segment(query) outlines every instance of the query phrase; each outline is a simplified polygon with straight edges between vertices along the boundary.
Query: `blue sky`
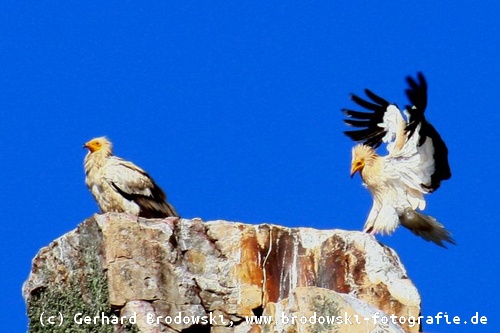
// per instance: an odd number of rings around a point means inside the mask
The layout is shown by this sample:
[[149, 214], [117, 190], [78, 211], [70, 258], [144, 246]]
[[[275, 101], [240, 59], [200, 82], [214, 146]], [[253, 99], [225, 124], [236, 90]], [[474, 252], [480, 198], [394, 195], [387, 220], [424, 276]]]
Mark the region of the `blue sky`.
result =
[[97, 212], [97, 207], [84, 184], [82, 144], [92, 137], [106, 135], [115, 143], [115, 153], [140, 165], [161, 185], [181, 215], [187, 218], [222, 219], [252, 223], [273, 223], [293, 227], [360, 230], [371, 206], [370, 196], [357, 177], [349, 179], [351, 141], [343, 135], [341, 108], [353, 106], [347, 94], [360, 93], [366, 87], [402, 107], [406, 102], [404, 77], [422, 70], [429, 82], [429, 106], [426, 114], [448, 144], [453, 177], [428, 198], [427, 213], [434, 216], [453, 232], [457, 245], [446, 250], [426, 242], [399, 228], [393, 236], [378, 238], [396, 250], [422, 297], [423, 315], [434, 315], [440, 311], [466, 318], [478, 313], [489, 318], [486, 326], [425, 325], [425, 332], [490, 332], [500, 328], [498, 276], [498, 219], [500, 215], [498, 171], [498, 123], [497, 96], [500, 89], [500, 5], [492, 1], [438, 3], [431, 1], [366, 2], [362, 1], [285, 1], [219, 2], [113, 1], [84, 3], [73, 1], [21, 2], [7, 0], [0, 3], [0, 103], [1, 199], [4, 218], [0, 225], [2, 273], [2, 322], [14, 332], [26, 331], [27, 322], [20, 290], [38, 250]]

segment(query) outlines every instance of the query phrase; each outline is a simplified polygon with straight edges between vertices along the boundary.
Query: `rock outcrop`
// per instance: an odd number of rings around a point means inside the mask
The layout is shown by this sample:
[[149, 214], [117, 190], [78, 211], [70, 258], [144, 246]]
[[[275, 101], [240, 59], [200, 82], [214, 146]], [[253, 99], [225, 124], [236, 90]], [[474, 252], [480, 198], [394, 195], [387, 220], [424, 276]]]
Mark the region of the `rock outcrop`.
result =
[[163, 220], [148, 220], [124, 214], [94, 215], [75, 230], [57, 239], [39, 252], [33, 261], [32, 271], [22, 290], [27, 304], [31, 332], [215, 332], [219, 333], [234, 332], [419, 332], [419, 325], [412, 320], [420, 314], [420, 297], [395, 252], [377, 242], [374, 237], [363, 233], [338, 230], [318, 230], [306, 228], [287, 228], [270, 224], [252, 225], [222, 221], [203, 222], [198, 219], [191, 220], [171, 218]]

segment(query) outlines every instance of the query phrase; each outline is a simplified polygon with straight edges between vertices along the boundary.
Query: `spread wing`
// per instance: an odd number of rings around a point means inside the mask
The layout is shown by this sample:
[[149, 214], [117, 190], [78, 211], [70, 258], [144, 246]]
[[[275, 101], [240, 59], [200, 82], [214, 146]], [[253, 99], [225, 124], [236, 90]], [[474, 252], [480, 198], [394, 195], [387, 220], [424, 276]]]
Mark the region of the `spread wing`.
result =
[[174, 208], [166, 202], [166, 195], [162, 190], [146, 172], [131, 162], [113, 156], [109, 158], [105, 166], [104, 178], [114, 190], [126, 199], [134, 202], [139, 206], [141, 211], [139, 216], [150, 218], [156, 218], [172, 216], [178, 216]]
[[425, 209], [425, 202], [422, 195], [430, 191], [423, 184], [430, 184], [432, 170], [434, 169], [434, 161], [429, 158], [430, 154], [425, 152], [418, 152], [417, 145], [418, 136], [411, 137], [397, 153], [385, 156], [384, 171], [385, 176], [393, 181], [396, 188], [403, 186], [405, 187], [405, 198], [410, 202], [413, 209], [417, 208], [421, 209]]
[[427, 83], [422, 73], [417, 73], [417, 79], [408, 76], [406, 80], [409, 86], [406, 90], [406, 94], [411, 104], [406, 106], [405, 113], [408, 117], [407, 124], [398, 108], [366, 88], [365, 92], [370, 101], [365, 100], [355, 95], [351, 95], [351, 99], [357, 104], [365, 109], [364, 112], [347, 109], [342, 109], [348, 118], [343, 121], [350, 126], [361, 128], [357, 130], [345, 131], [344, 133], [355, 141], [361, 142], [376, 149], [382, 143], [387, 143], [390, 162], [402, 175], [403, 180], [407, 186], [415, 189], [419, 188], [423, 193], [432, 192], [439, 188], [441, 181], [451, 178], [451, 173], [448, 158], [448, 149], [438, 132], [426, 119], [424, 115], [427, 104]]
[[405, 139], [405, 135], [404, 131], [406, 124], [397, 106], [380, 97], [369, 90], [365, 88], [365, 93], [371, 102], [363, 99], [354, 94], [350, 95], [353, 102], [366, 109], [365, 112], [346, 109], [342, 110], [348, 118], [344, 120], [345, 124], [362, 129], [346, 131], [344, 133], [353, 140], [375, 148], [379, 147], [383, 143], [387, 143], [387, 148], [390, 153], [396, 152], [403, 146]]
[[418, 136], [417, 147], [418, 152], [422, 157], [423, 161], [433, 160], [433, 165], [432, 170], [429, 170], [431, 179], [429, 183], [424, 183], [427, 189], [431, 192], [439, 188], [441, 181], [451, 178], [451, 172], [448, 160], [448, 150], [446, 145], [441, 137], [434, 127], [427, 121], [424, 115], [427, 105], [427, 84], [425, 78], [422, 73], [417, 73], [417, 81], [411, 77], [406, 78], [409, 87], [405, 92], [412, 106], [407, 105], [405, 111], [409, 116], [409, 121], [406, 130], [408, 138], [411, 138], [416, 132]]

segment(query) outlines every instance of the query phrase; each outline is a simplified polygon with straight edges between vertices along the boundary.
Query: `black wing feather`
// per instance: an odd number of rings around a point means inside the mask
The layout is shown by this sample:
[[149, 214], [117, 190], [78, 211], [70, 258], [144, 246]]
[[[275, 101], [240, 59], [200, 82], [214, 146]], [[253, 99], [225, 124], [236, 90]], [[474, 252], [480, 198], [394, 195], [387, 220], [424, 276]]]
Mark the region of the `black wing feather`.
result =
[[365, 94], [373, 101], [379, 105], [383, 105], [388, 106], [391, 104], [388, 101], [379, 96], [375, 94], [371, 91], [369, 89], [365, 89]]
[[425, 78], [420, 71], [417, 75], [418, 82], [410, 76], [406, 78], [409, 88], [405, 90], [407, 96], [412, 106], [407, 105], [406, 109], [409, 114], [409, 121], [406, 130], [410, 138], [414, 133], [418, 124], [421, 124], [419, 135], [419, 141], [418, 145], [422, 146], [428, 137], [432, 141], [434, 148], [434, 153], [433, 157], [435, 162], [435, 169], [434, 173], [431, 177], [431, 184], [427, 187], [431, 192], [439, 188], [441, 181], [451, 178], [451, 171], [448, 159], [448, 150], [445, 143], [437, 131], [426, 119], [424, 114], [427, 106], [427, 91], [428, 87]]
[[372, 117], [373, 116], [369, 113], [356, 111], [348, 109], [342, 109], [343, 113], [348, 117], [350, 117], [360, 119], [371, 119]]
[[[142, 186], [138, 191], [132, 192], [124, 188], [122, 188], [118, 182], [110, 181], [108, 182], [114, 189], [117, 192], [127, 200], [135, 202], [140, 208], [139, 216], [147, 218], [163, 218], [173, 216], [177, 217], [179, 216], [172, 205], [167, 202], [165, 193], [145, 171], [134, 165], [117, 157], [114, 158], [121, 161], [120, 166], [139, 174], [146, 178], [150, 181], [136, 186]], [[151, 194], [152, 195], [146, 195], [142, 190], [148, 188]]]
[[[406, 109], [410, 116], [407, 128], [406, 129], [409, 139], [413, 134], [418, 124], [425, 120], [424, 112], [425, 112], [427, 105], [427, 84], [425, 78], [422, 73], [419, 72], [417, 75], [418, 79], [418, 83], [411, 77], [409, 76], [405, 79], [410, 87], [405, 90], [407, 96], [412, 106], [406, 106]], [[425, 137], [420, 136], [420, 140], [419, 145], [422, 145], [425, 141]]]
[[121, 195], [127, 200], [135, 202], [140, 208], [140, 212], [138, 216], [148, 218], [154, 218], [179, 217], [173, 206], [166, 202], [165, 195], [161, 188], [155, 184], [151, 191], [153, 196], [146, 196], [141, 194], [133, 193], [129, 193], [123, 190], [115, 183], [111, 182], [111, 186]]
[[382, 143], [382, 139], [385, 135], [386, 131], [377, 125], [383, 122], [383, 117], [386, 110], [390, 103], [381, 97], [366, 88], [365, 93], [371, 101], [363, 99], [356, 95], [351, 94], [351, 100], [363, 108], [374, 112], [364, 112], [347, 109], [341, 109], [348, 118], [343, 121], [348, 125], [362, 129], [356, 130], [344, 131], [344, 134], [356, 142], [363, 142], [363, 144], [376, 148]]
[[361, 120], [345, 119], [344, 122], [348, 125], [355, 127], [367, 127], [370, 125], [370, 121], [368, 120]]

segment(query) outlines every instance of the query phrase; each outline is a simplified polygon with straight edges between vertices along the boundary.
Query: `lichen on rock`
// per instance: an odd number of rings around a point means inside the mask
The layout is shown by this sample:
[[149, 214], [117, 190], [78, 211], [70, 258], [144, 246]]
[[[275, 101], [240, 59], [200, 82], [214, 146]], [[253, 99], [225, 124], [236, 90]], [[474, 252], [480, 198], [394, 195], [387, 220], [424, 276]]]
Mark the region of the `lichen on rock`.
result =
[[[32, 278], [26, 282], [23, 288], [28, 310], [28, 316], [30, 324], [29, 331], [35, 333], [47, 332], [47, 326], [42, 325], [43, 317], [55, 316], [54, 320], [57, 324], [50, 328], [50, 332], [87, 332], [87, 330], [82, 330], [82, 326], [75, 323], [74, 316], [79, 313], [86, 314], [100, 314], [113, 315], [109, 303], [108, 281], [102, 265], [102, 234], [95, 220], [91, 218], [80, 225], [78, 229], [56, 240], [47, 247], [42, 249], [33, 262]], [[113, 326], [102, 326], [100, 332], [113, 332]]]

